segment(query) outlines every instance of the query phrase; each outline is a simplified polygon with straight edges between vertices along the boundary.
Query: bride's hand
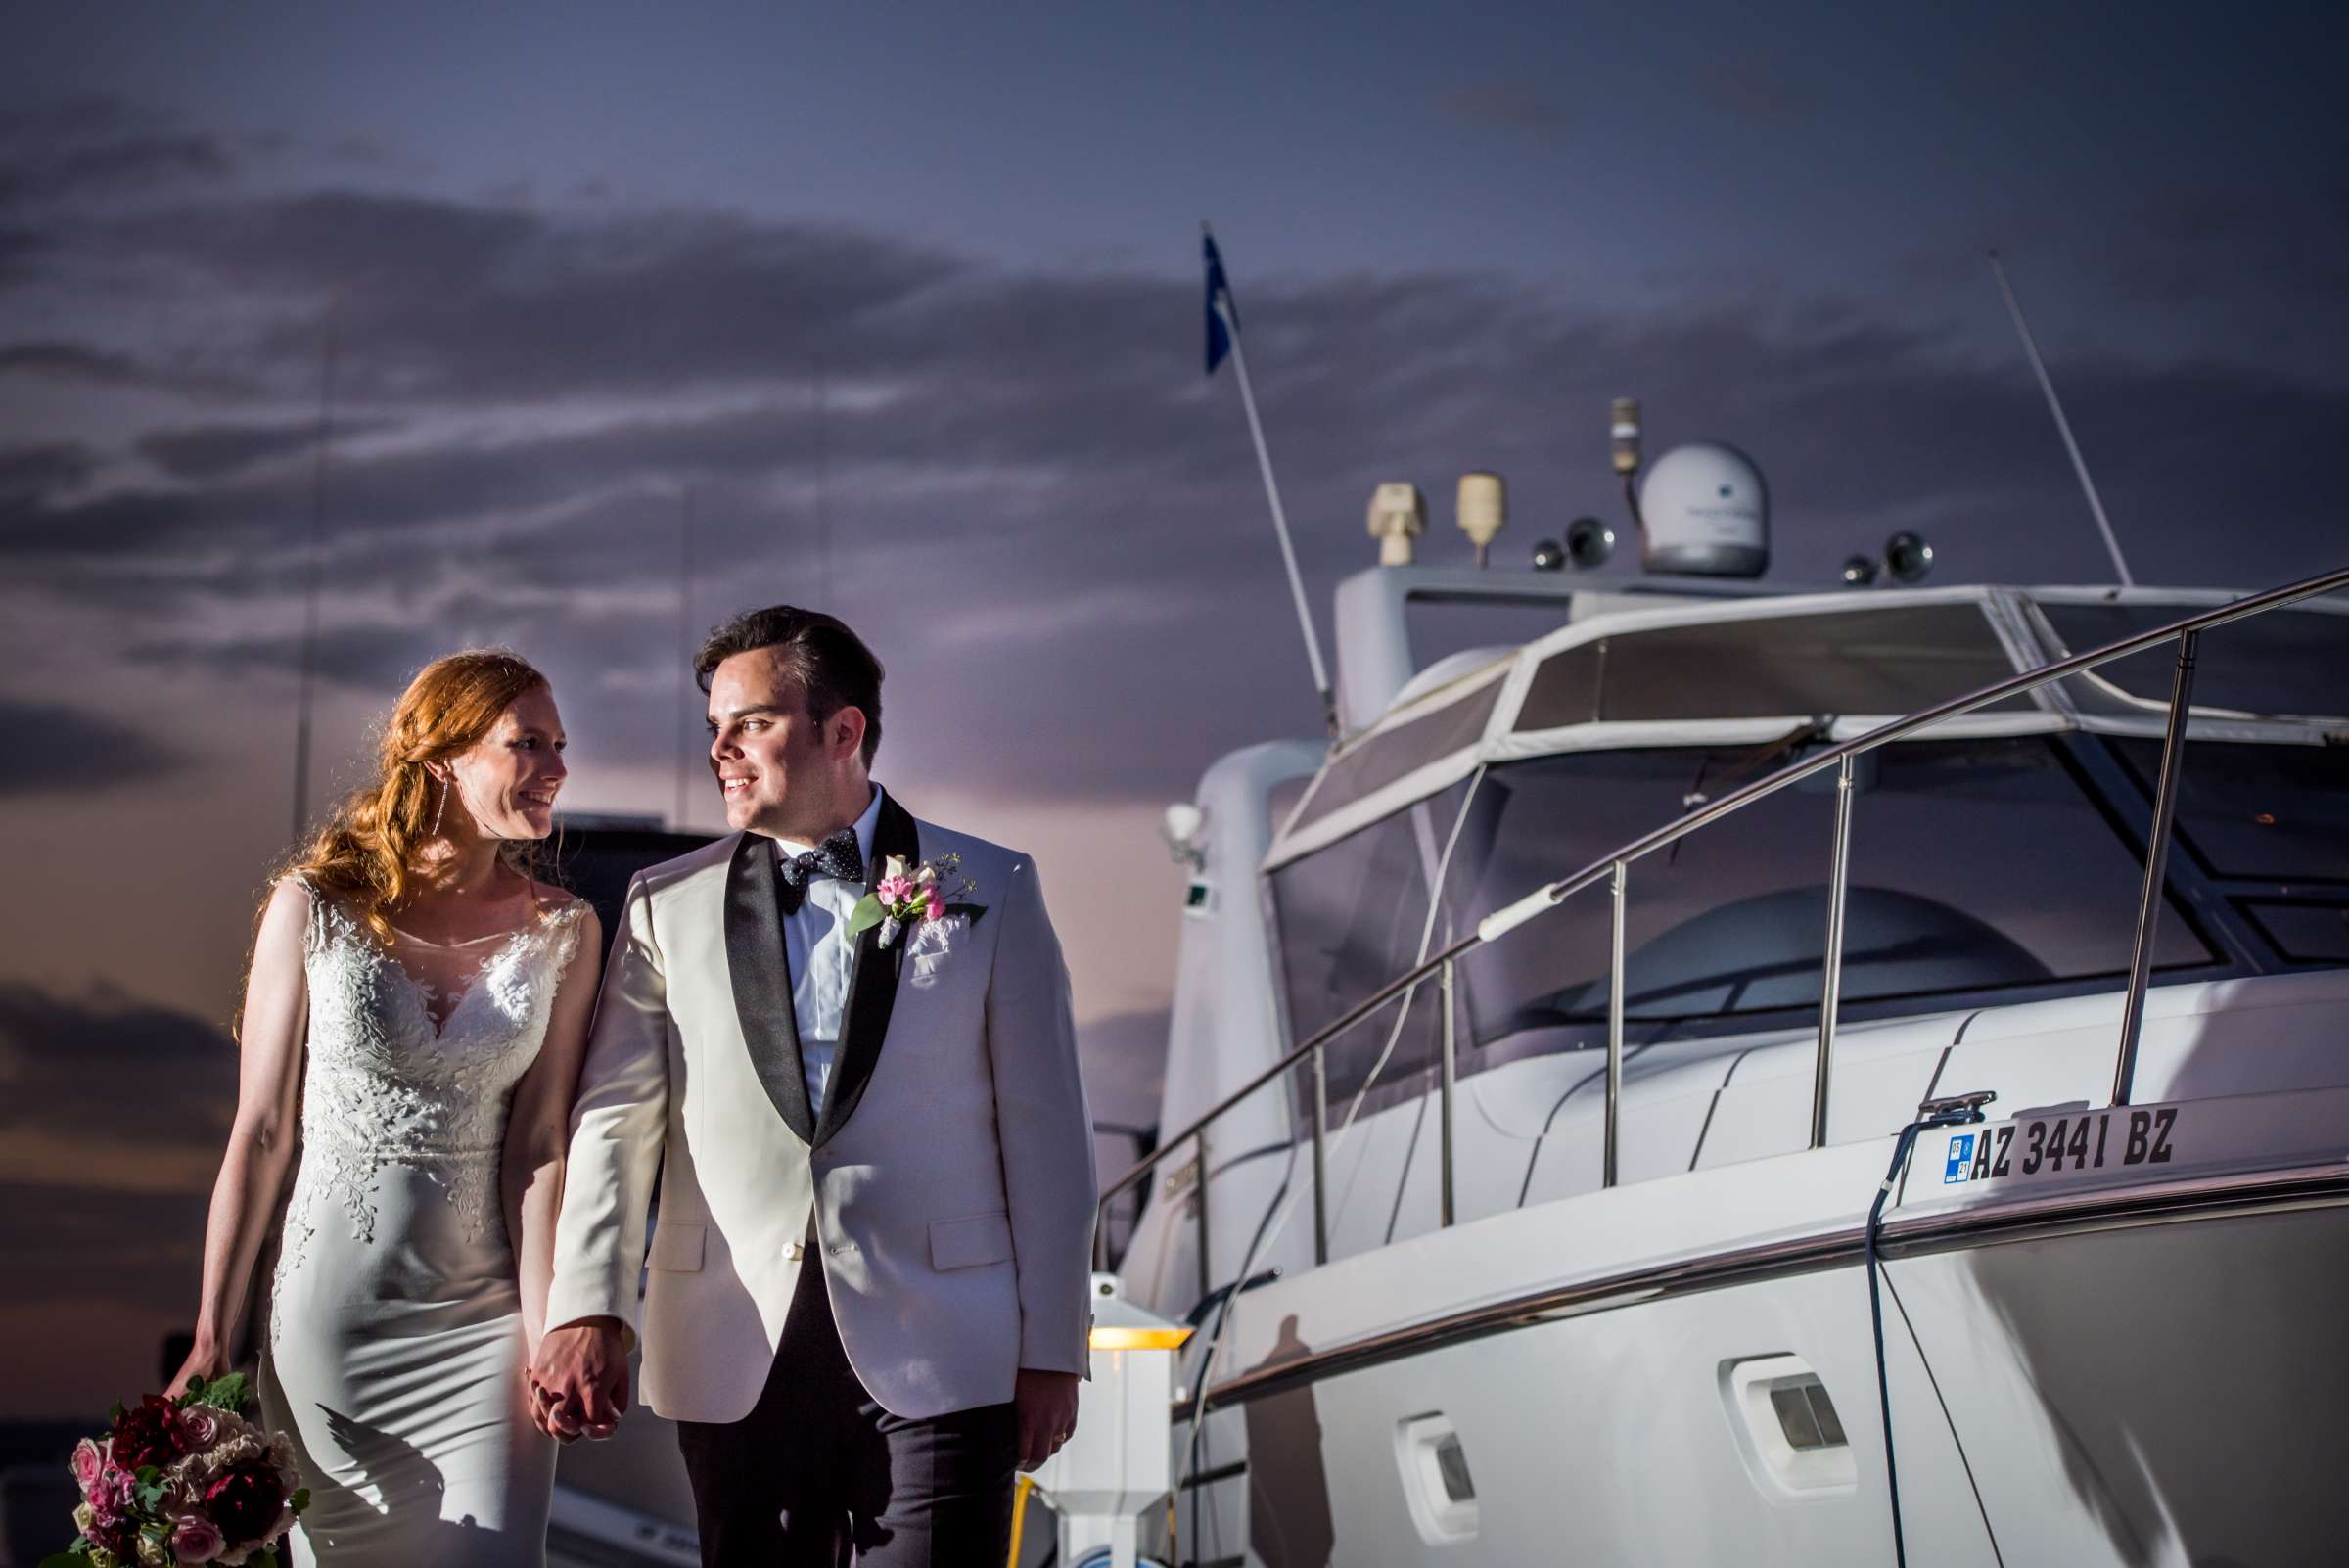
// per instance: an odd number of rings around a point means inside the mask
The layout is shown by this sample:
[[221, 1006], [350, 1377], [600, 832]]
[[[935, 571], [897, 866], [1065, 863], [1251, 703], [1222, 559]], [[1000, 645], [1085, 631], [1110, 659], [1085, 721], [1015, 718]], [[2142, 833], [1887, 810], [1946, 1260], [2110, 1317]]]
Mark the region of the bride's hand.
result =
[[217, 1348], [200, 1342], [192, 1351], [180, 1368], [162, 1392], [173, 1400], [186, 1391], [191, 1379], [202, 1379], [207, 1382], [227, 1374], [230, 1369], [227, 1357]]

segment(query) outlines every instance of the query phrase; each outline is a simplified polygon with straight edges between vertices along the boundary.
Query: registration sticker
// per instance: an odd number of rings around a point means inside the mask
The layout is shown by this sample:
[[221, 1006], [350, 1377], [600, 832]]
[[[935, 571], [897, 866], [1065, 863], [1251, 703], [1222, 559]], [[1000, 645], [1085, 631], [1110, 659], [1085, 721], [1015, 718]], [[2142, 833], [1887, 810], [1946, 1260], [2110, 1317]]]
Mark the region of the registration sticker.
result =
[[2033, 1119], [1954, 1132], [1948, 1141], [1942, 1178], [1944, 1186], [2011, 1177], [2029, 1178], [2111, 1168], [2150, 1167], [2173, 1163], [2173, 1135], [2178, 1113], [2177, 1107], [2116, 1108]]

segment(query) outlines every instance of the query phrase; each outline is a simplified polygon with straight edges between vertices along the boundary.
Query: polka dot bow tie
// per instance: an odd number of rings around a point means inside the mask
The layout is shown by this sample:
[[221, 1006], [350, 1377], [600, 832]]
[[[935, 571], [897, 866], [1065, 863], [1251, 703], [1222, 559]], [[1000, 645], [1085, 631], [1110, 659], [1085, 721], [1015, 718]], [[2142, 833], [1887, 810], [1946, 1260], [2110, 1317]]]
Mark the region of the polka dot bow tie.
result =
[[814, 877], [826, 876], [860, 885], [864, 878], [864, 868], [853, 829], [845, 829], [829, 837], [813, 851], [781, 859], [779, 898], [785, 915], [796, 913], [805, 902], [808, 884]]

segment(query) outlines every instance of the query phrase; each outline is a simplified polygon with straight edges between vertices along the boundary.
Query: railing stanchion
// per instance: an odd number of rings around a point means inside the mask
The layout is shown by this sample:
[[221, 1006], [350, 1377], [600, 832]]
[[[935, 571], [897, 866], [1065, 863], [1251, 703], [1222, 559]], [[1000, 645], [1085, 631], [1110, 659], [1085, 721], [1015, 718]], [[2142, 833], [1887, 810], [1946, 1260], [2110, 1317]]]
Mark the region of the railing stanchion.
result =
[[1603, 1114], [1602, 1186], [1612, 1188], [1618, 1181], [1619, 1124], [1625, 1041], [1626, 997], [1625, 992], [1625, 918], [1629, 863], [1619, 858], [1612, 864], [1611, 943], [1605, 1098]]
[[1440, 1224], [1446, 1227], [1452, 1225], [1455, 1216], [1454, 1181], [1454, 1091], [1456, 1080], [1455, 965], [1448, 960], [1440, 971], [1440, 1001], [1442, 1009], [1442, 1054], [1440, 1087]]
[[1196, 1136], [1196, 1154], [1198, 1173], [1196, 1181], [1199, 1295], [1203, 1301], [1213, 1292], [1209, 1220], [1210, 1153], [1206, 1130], [1203, 1126]]
[[1826, 927], [1822, 954], [1822, 985], [1809, 1147], [1822, 1148], [1826, 1141], [1833, 1043], [1839, 1009], [1854, 781], [1853, 753], [1841, 757], [1837, 777]]
[[2111, 1103], [2117, 1107], [2131, 1104], [2146, 991], [2152, 966], [2158, 918], [2166, 877], [2166, 864], [2173, 837], [2179, 773], [2194, 680], [2199, 632], [2188, 629], [2181, 634], [2152, 823], [2149, 836], [2131, 971], [2121, 1028]]
[[1325, 1050], [1316, 1044], [1311, 1055], [1313, 1085], [1312, 1121], [1312, 1175], [1313, 1194], [1314, 1253], [1316, 1267], [1328, 1262], [1327, 1212], [1325, 1198], [1325, 1130], [1327, 1120], [1327, 1084]]

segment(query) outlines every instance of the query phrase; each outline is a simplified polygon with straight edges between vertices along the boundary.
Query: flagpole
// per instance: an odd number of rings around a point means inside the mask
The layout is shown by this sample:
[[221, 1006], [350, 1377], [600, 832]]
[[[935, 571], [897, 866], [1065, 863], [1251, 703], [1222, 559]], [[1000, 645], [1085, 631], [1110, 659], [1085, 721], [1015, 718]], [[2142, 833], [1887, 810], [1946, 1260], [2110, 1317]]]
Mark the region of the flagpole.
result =
[[[1335, 700], [1303, 586], [1299, 568], [1252, 390], [1235, 307], [1231, 302], [1227, 285], [1220, 297], [1246, 413], [1297, 613], [1307, 648], [1312, 675], [1321, 702], [1327, 733], [1334, 742], [1341, 735]], [[1203, 234], [1212, 245], [1212, 229], [1203, 221]]]

